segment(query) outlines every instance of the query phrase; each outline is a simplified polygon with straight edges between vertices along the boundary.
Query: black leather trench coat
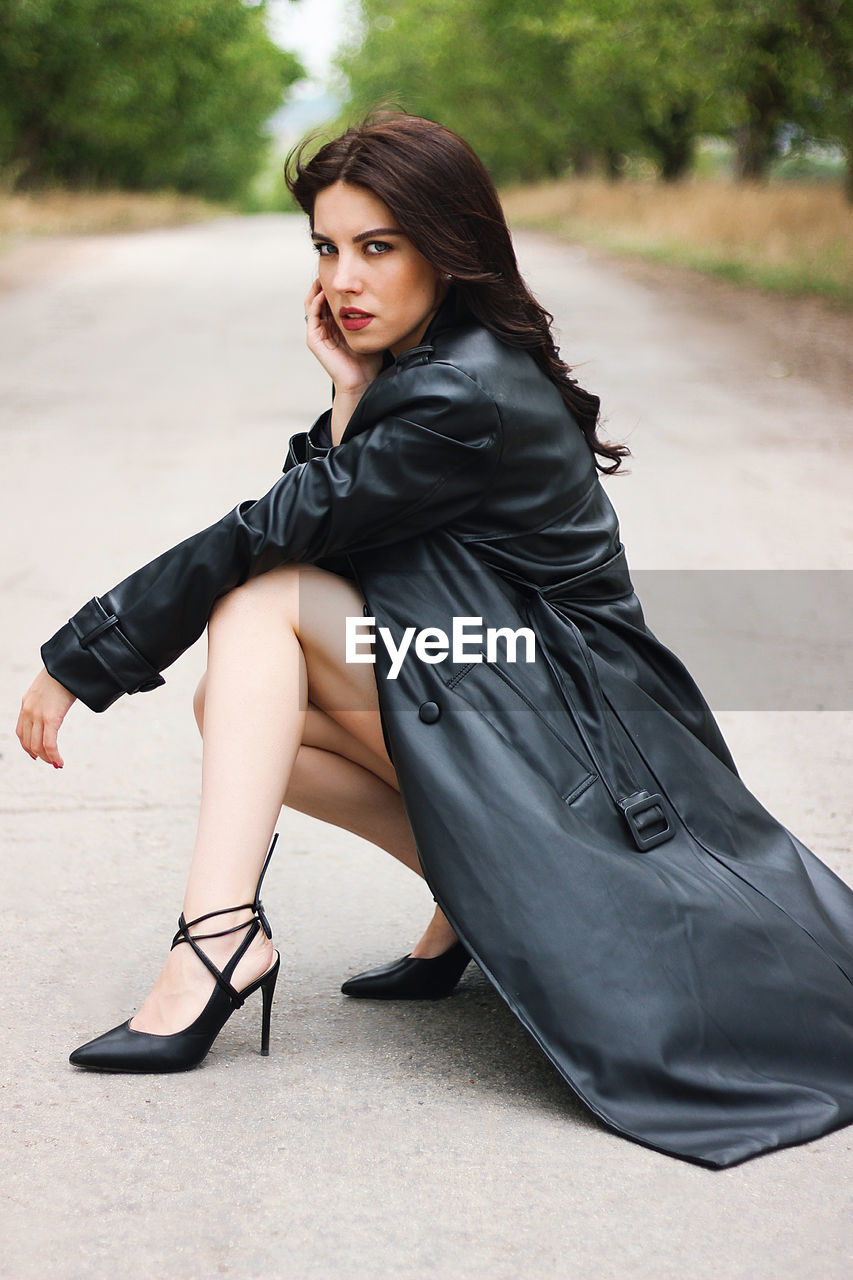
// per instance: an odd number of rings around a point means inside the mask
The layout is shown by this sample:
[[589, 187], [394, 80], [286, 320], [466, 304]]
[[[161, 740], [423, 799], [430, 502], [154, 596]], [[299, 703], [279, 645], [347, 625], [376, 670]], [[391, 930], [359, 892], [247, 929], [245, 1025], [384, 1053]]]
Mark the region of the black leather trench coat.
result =
[[284, 474], [264, 498], [239, 507], [88, 603], [41, 650], [49, 672], [97, 712], [120, 696], [163, 683], [159, 673], [200, 636], [218, 596], [285, 560], [312, 562], [356, 577], [371, 615], [399, 641], [406, 627], [452, 629], [454, 617], [480, 618], [485, 628], [533, 629], [535, 662], [499, 643], [493, 660], [474, 642], [459, 660], [421, 661], [411, 649], [393, 680], [385, 647], [378, 643], [376, 673], [386, 736], [428, 884], [481, 968], [581, 1099], [610, 1127], [655, 1149], [721, 1168], [770, 1149], [804, 1141], [853, 1120], [853, 893], [767, 813], [742, 784], [709, 709], [683, 665], [648, 632], [630, 581], [614, 512], [596, 476], [589, 449], [557, 392], [527, 354], [506, 347], [459, 311], [450, 295], [419, 346], [390, 363], [364, 394], [338, 447], [330, 448], [328, 414], [291, 442]]

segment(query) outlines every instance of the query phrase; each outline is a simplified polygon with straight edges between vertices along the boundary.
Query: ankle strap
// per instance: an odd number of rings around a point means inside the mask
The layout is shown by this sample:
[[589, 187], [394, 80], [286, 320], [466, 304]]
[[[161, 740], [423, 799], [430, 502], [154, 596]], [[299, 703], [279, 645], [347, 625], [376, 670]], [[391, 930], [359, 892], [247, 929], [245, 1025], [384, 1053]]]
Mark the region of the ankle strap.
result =
[[[278, 839], [279, 834], [275, 832], [258, 880], [254, 900], [250, 903], [206, 913], [188, 922], [182, 912], [178, 920], [178, 928], [171, 945], [171, 949], [184, 942], [188, 943], [219, 985], [228, 995], [236, 1009], [244, 1003], [242, 995], [232, 986], [230, 980], [239, 962], [258, 933], [262, 929], [268, 939], [272, 937], [272, 931], [260, 900], [260, 889]], [[198, 945], [198, 942], [229, 935], [244, 929], [248, 930], [246, 936], [221, 972]], [[246, 910], [252, 911], [252, 917], [248, 920], [218, 931], [192, 935], [188, 931], [194, 927], [216, 917]]]

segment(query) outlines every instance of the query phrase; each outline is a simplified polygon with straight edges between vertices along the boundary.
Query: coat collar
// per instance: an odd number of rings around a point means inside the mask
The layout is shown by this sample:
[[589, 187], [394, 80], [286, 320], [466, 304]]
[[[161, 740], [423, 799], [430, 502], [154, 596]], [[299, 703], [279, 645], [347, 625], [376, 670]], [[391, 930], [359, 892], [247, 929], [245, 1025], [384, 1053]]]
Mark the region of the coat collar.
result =
[[428, 326], [421, 340], [416, 346], [401, 353], [399, 357], [394, 357], [387, 349], [383, 354], [382, 372], [396, 365], [401, 367], [427, 355], [432, 351], [436, 338], [447, 331], [459, 326], [465, 315], [465, 309], [457, 289], [452, 285]]
[[[418, 364], [426, 364], [434, 350], [434, 342], [438, 336], [460, 325], [467, 313], [457, 289], [452, 286], [434, 315], [420, 343], [395, 357], [387, 349], [383, 354], [383, 363], [379, 375], [367, 389], [358, 404], [341, 438], [341, 443], [360, 433], [366, 424], [363, 420], [366, 407], [371, 400], [371, 392], [395, 375], [396, 371]], [[328, 428], [323, 427], [324, 438]]]

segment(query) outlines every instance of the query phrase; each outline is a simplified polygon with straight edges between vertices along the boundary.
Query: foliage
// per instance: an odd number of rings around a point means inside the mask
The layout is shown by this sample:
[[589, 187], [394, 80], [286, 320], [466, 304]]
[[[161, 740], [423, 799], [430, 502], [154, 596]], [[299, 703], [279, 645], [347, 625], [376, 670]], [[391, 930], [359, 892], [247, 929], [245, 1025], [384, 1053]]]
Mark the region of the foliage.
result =
[[678, 0], [541, 0], [537, 3], [509, 3], [505, 0], [362, 0], [363, 36], [361, 43], [346, 51], [339, 62], [350, 83], [352, 112], [358, 115], [388, 96], [408, 109], [433, 116], [464, 133], [500, 180], [558, 173], [570, 163], [583, 170], [595, 156], [617, 177], [626, 154], [641, 154], [654, 159], [666, 179], [680, 176], [690, 164], [694, 139], [707, 116], [706, 104], [713, 87], [707, 69], [707, 18], [711, 0], [697, 0], [687, 13]]
[[850, 0], [695, 0], [687, 7], [679, 0], [390, 0], [361, 0], [361, 38], [344, 50], [338, 62], [350, 85], [349, 118], [362, 115], [385, 100], [442, 121], [470, 140], [500, 182], [556, 174], [570, 167], [581, 173], [594, 166], [615, 177], [624, 172], [629, 157], [646, 157], [666, 180], [679, 178], [690, 170], [697, 136], [713, 131], [736, 140], [738, 175], [762, 177], [779, 149], [780, 139], [796, 128], [853, 149], [853, 5]]
[[561, 34], [572, 43], [570, 96], [575, 115], [575, 128], [583, 130], [592, 148], [604, 156], [610, 176], [619, 176], [625, 155], [642, 155], [655, 162], [662, 177], [669, 181], [681, 177], [690, 168], [696, 136], [708, 123], [713, 84], [707, 47], [710, 6], [707, 0], [695, 0], [688, 10], [676, 0], [562, 0]]
[[[564, 48], [559, 40], [547, 36], [548, 21], [559, 9], [560, 0], [543, 0], [535, 6], [513, 5], [510, 9], [500, 0], [362, 0], [364, 25], [362, 42], [342, 55], [340, 63], [350, 85], [349, 115], [357, 118], [382, 103], [392, 102], [408, 110], [439, 120], [463, 133], [498, 178], [522, 178], [561, 171], [568, 159], [568, 142], [562, 122], [565, 94]], [[532, 6], [540, 16], [528, 20], [525, 11]]]
[[228, 197], [243, 188], [260, 161], [266, 143], [262, 125], [302, 71], [294, 56], [275, 47], [266, 32], [264, 4], [247, 5], [240, 0], [0, 0], [0, 157], [25, 186], [59, 180], [78, 185], [108, 185], [139, 189], [166, 187], [216, 198]]
[[844, 149], [848, 160], [847, 181], [848, 200], [853, 201], [853, 6], [849, 0], [792, 0], [798, 17], [804, 41], [812, 52], [820, 72], [814, 91], [814, 108], [809, 124], [825, 138], [837, 141]]

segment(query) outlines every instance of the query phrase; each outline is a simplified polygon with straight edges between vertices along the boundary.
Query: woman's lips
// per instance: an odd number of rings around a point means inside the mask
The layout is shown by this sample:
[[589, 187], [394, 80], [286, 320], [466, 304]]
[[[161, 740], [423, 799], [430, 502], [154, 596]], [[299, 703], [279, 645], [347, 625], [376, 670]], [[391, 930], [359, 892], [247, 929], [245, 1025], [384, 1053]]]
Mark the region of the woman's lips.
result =
[[350, 331], [354, 331], [362, 329], [368, 325], [374, 317], [372, 314], [354, 309], [346, 309], [339, 312], [342, 327], [346, 330]]

